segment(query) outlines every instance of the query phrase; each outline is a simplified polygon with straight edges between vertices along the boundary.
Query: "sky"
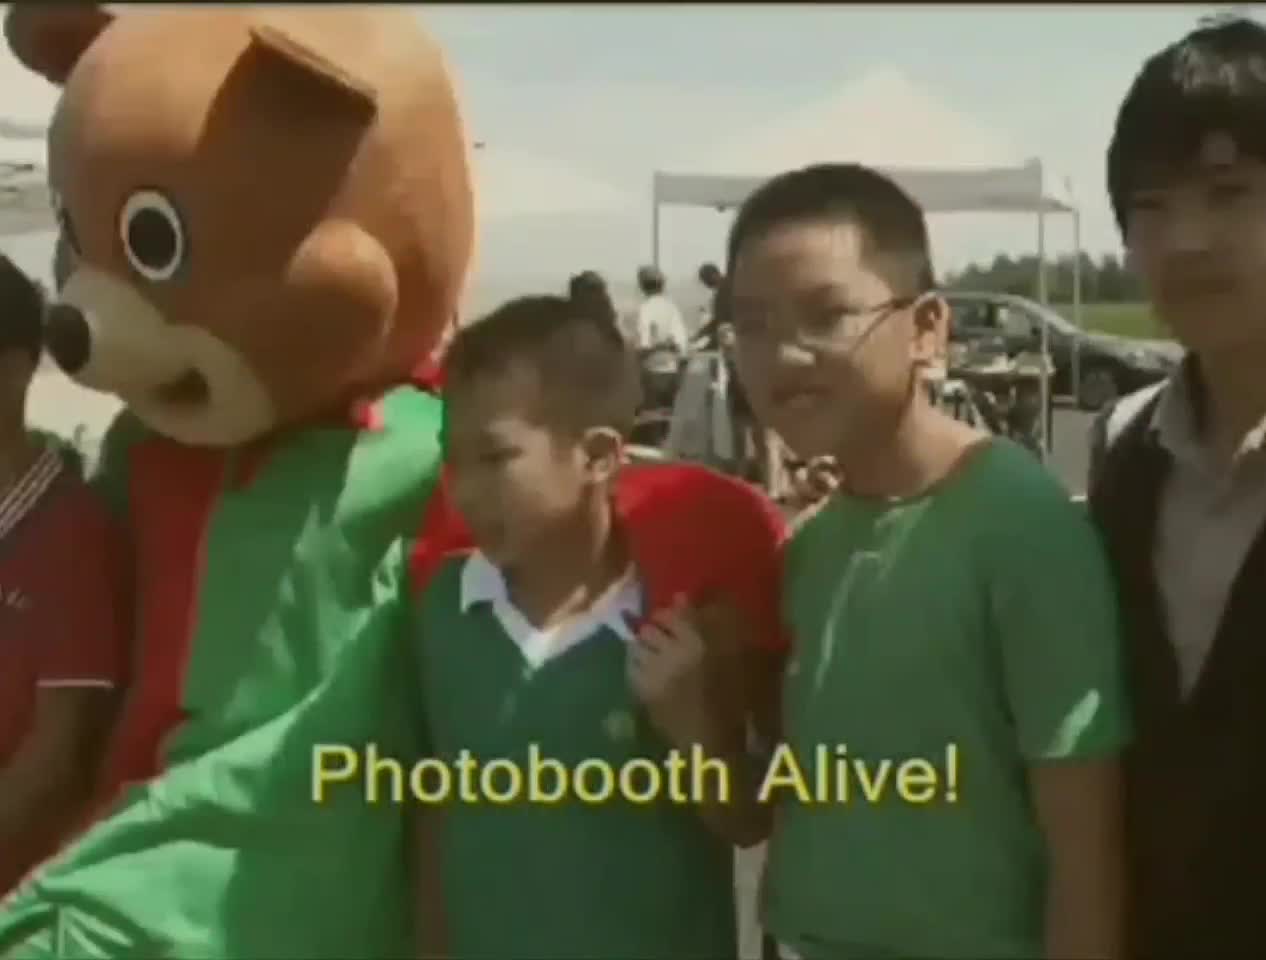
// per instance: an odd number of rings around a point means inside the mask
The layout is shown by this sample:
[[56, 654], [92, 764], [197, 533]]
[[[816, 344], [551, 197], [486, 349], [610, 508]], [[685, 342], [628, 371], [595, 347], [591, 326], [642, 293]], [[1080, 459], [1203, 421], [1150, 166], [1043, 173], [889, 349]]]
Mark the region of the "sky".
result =
[[[1003, 164], [1039, 157], [1056, 189], [1070, 189], [1082, 214], [1082, 247], [1095, 255], [1120, 249], [1104, 185], [1104, 157], [1119, 102], [1145, 58], [1190, 30], [1201, 16], [1226, 6], [1140, 5], [921, 6], [917, 5], [496, 5], [427, 7], [418, 14], [448, 50], [477, 150], [482, 238], [476, 285], [560, 283], [569, 274], [591, 266], [624, 281], [650, 256], [650, 184], [652, 171], [733, 172], [752, 162], [751, 145], [769, 141], [788, 117], [809, 115], [830, 132], [837, 156], [804, 155], [799, 161], [864, 159], [873, 163], [895, 136], [928, 167], [994, 153]], [[954, 214], [931, 218], [934, 256], [941, 271], [1004, 252], [1016, 256], [1035, 250], [1037, 232], [1033, 217]], [[671, 280], [686, 283], [703, 260], [721, 258], [728, 216], [709, 210], [669, 210], [662, 219], [662, 263]], [[0, 116], [37, 117], [50, 108], [53, 96], [2, 51], [0, 55]], [[872, 93], [873, 113], [859, 120], [854, 104], [848, 131], [838, 129], [832, 104], [861, 82]], [[29, 269], [46, 273], [49, 240], [39, 237], [0, 241], [0, 245]], [[1071, 251], [1071, 226], [1061, 217], [1047, 227], [1047, 248], [1053, 255]], [[920, 114], [925, 106], [939, 112], [936, 124]], [[1238, 8], [1260, 18], [1263, 4]]]

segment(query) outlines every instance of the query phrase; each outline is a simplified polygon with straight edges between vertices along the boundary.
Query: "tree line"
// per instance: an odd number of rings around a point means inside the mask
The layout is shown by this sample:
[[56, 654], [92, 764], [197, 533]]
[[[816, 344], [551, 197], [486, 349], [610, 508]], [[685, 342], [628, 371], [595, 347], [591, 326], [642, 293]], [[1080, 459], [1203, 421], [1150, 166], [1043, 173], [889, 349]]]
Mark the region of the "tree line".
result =
[[[1037, 258], [1033, 254], [1014, 258], [999, 254], [990, 264], [973, 264], [960, 271], [947, 274], [944, 285], [949, 289], [1004, 293], [1036, 298], [1038, 293]], [[1080, 256], [1080, 275], [1081, 301], [1087, 303], [1133, 303], [1143, 300], [1142, 290], [1136, 277], [1116, 255], [1107, 254], [1096, 260], [1083, 252]], [[1073, 300], [1073, 278], [1074, 256], [1067, 255], [1047, 261], [1046, 274], [1049, 302], [1067, 303]]]

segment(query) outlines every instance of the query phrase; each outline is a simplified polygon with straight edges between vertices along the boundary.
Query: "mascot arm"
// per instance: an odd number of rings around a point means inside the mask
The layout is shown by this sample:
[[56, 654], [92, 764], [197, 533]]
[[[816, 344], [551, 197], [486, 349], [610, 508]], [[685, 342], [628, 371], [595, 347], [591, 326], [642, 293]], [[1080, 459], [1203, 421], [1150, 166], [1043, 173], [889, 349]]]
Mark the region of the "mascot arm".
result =
[[473, 538], [452, 501], [447, 470], [445, 469], [433, 495], [430, 499], [411, 551], [409, 561], [409, 583], [412, 597], [420, 597], [435, 574], [448, 558], [472, 549], [474, 545]]

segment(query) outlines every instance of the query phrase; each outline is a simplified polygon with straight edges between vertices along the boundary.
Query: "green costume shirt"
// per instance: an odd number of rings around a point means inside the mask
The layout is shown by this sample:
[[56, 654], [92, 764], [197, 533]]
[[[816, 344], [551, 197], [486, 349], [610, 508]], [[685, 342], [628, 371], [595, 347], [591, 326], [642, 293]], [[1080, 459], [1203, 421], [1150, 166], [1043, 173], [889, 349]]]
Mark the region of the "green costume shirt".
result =
[[401, 387], [382, 398], [380, 424], [366, 430], [314, 427], [293, 430], [252, 461], [245, 451], [194, 450], [152, 435], [126, 416], [112, 428], [103, 454], [104, 481], [129, 518], [135, 549], [138, 660], [108, 779], [120, 786], [103, 818], [30, 878], [0, 909], [0, 957], [288, 958], [405, 956], [412, 952], [402, 807], [366, 804], [363, 789], [338, 790], [322, 805], [313, 803], [312, 761], [315, 744], [377, 745], [384, 754], [413, 756], [412, 676], [408, 668], [409, 551], [431, 504], [440, 474], [440, 400], [419, 390]]

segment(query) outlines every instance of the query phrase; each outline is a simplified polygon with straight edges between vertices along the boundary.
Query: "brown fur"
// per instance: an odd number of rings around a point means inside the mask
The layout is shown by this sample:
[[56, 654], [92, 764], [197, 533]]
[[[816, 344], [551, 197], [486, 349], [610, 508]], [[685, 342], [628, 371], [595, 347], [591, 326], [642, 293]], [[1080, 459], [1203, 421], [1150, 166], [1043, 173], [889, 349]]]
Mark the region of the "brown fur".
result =
[[[49, 181], [74, 227], [81, 262], [131, 285], [173, 326], [195, 326], [210, 333], [241, 357], [274, 402], [274, 428], [310, 416], [369, 389], [404, 379], [438, 348], [456, 312], [472, 254], [474, 223], [466, 135], [442, 53], [408, 10], [374, 6], [136, 8], [115, 17], [89, 5], [18, 4], [11, 7], [5, 35], [20, 60], [65, 88], [49, 137]], [[189, 251], [184, 269], [169, 282], [151, 282], [132, 271], [119, 239], [120, 210], [129, 194], [145, 187], [163, 191], [183, 217]]]

